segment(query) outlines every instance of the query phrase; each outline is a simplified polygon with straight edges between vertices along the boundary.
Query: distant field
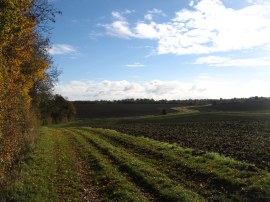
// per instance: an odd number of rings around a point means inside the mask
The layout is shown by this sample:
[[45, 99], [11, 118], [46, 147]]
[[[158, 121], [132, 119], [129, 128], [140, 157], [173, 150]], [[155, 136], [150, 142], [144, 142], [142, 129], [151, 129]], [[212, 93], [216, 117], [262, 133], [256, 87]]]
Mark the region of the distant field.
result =
[[[162, 116], [132, 117], [128, 118], [101, 119], [89, 120], [84, 120], [75, 123], [75, 125], [114, 129], [135, 136], [143, 136], [155, 139], [160, 141], [164, 141], [172, 143], [176, 143], [184, 147], [193, 148], [199, 150], [215, 152], [241, 160], [253, 163], [262, 168], [270, 169], [270, 113], [227, 112], [196, 112], [192, 113], [179, 113]], [[73, 124], [68, 125], [73, 126]]]
[[219, 111], [228, 112], [270, 112], [270, 101], [266, 100], [261, 100], [259, 101], [252, 101], [229, 103], [225, 103], [209, 104], [201, 106], [190, 106], [188, 107], [182, 104], [166, 104], [148, 103], [150, 104], [134, 103], [127, 104], [121, 103], [92, 103], [85, 101], [77, 101], [73, 102], [77, 110], [77, 118], [80, 119], [103, 118], [122, 117], [129, 117], [149, 115], [160, 115], [163, 109], [165, 109], [167, 113], [184, 112], [196, 111], [205, 112], [215, 112]]
[[215, 153], [201, 153], [192, 149], [185, 149], [175, 144], [169, 144], [142, 137], [136, 137], [110, 130], [78, 127], [57, 127], [51, 128], [44, 127], [34, 149], [28, 156], [27, 160], [23, 165], [15, 184], [9, 194], [8, 201], [97, 201], [179, 201], [270, 201], [270, 173], [253, 165], [222, 156]]
[[73, 102], [77, 110], [77, 119], [103, 118], [116, 117], [129, 117], [133, 116], [154, 115], [159, 115], [161, 114], [163, 109], [165, 109], [167, 113], [175, 112], [177, 112], [171, 108], [178, 107], [179, 107], [179, 104], [117, 104], [119, 103], [111, 104], [93, 104], [85, 102]]
[[[262, 168], [270, 169], [270, 112], [268, 112], [270, 105], [269, 101], [250, 101], [245, 103], [233, 103], [212, 105], [208, 105], [201, 107], [186, 107], [177, 105], [157, 104], [102, 104], [84, 105], [84, 108], [78, 108], [78, 116], [82, 119], [80, 123], [75, 123], [83, 126], [87, 126], [114, 129], [135, 136], [143, 136], [172, 143], [176, 143], [184, 147], [188, 147], [205, 151], [215, 152], [241, 160], [253, 163]], [[169, 112], [175, 112], [167, 115], [159, 115], [164, 108]], [[95, 120], [86, 118], [95, 116]], [[175, 107], [178, 111], [169, 110]], [[144, 117], [141, 115], [148, 115], [152, 114], [154, 115]], [[109, 117], [122, 117], [120, 118], [111, 118]], [[90, 116], [92, 110], [93, 114]], [[85, 111], [81, 110], [85, 108]], [[140, 117], [135, 116], [140, 115]]]
[[251, 101], [231, 103], [220, 103], [215, 105], [200, 107], [195, 107], [192, 109], [196, 109], [202, 111], [241, 111], [248, 112], [246, 111], [255, 112], [270, 112], [270, 101], [268, 100], [263, 100], [261, 101]]

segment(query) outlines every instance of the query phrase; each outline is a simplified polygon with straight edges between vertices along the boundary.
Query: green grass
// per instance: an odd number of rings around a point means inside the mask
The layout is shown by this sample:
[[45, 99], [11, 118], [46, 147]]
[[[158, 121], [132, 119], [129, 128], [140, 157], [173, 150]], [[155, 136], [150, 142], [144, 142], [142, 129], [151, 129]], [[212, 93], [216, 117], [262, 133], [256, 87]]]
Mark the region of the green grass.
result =
[[123, 201], [148, 201], [145, 197], [140, 195], [139, 190], [126, 179], [117, 168], [118, 167], [113, 166], [108, 158], [102, 154], [94, 147], [87, 142], [82, 136], [75, 133], [71, 133], [77, 141], [77, 145], [83, 158], [90, 164], [94, 167], [94, 171], [90, 177], [94, 179], [97, 186], [100, 186], [104, 193], [105, 194], [104, 199], [108, 200]]
[[202, 197], [186, 189], [179, 185], [162, 173], [142, 161], [141, 161], [132, 155], [124, 152], [120, 149], [101, 139], [93, 133], [88, 134], [86, 133], [82, 133], [87, 137], [89, 141], [108, 155], [129, 172], [133, 175], [140, 179], [145, 186], [147, 186], [159, 195], [163, 200], [172, 201], [203, 201]]
[[[158, 141], [148, 138], [131, 136], [111, 130], [76, 127], [76, 128], [58, 126], [50, 128], [44, 127], [36, 144], [28, 159], [23, 165], [19, 176], [10, 193], [9, 200], [20, 201], [86, 201], [84, 190], [92, 187], [99, 201], [211, 201], [270, 201], [270, 173], [253, 165], [222, 156], [216, 153], [201, 153], [196, 150], [183, 148], [177, 145]], [[86, 166], [78, 169], [78, 164]], [[83, 169], [84, 176], [80, 175]]]
[[27, 161], [23, 164], [22, 169], [11, 192], [10, 200], [12, 199], [16, 201], [58, 201], [61, 199], [66, 200], [70, 198], [77, 200], [81, 200], [78, 195], [80, 187], [79, 180], [74, 168], [75, 157], [73, 154], [67, 139], [62, 135], [61, 131], [50, 130], [50, 129], [44, 127], [33, 151], [29, 156]]

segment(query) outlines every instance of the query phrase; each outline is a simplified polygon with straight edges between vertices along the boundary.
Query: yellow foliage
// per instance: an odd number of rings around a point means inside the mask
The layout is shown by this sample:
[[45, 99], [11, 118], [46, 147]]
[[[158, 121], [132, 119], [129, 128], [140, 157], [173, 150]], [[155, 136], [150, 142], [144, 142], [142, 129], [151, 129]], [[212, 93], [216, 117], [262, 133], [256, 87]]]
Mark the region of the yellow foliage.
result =
[[0, 141], [0, 159], [4, 160], [5, 164], [1, 165], [0, 176], [2, 175], [1, 171], [10, 168], [17, 154], [18, 156], [21, 148], [25, 141], [25, 135], [29, 127], [29, 123], [31, 98], [29, 92], [37, 79], [44, 79], [44, 72], [49, 66], [49, 61], [40, 53], [38, 44], [40, 37], [36, 30], [36, 27], [38, 23], [34, 16], [30, 12], [33, 5], [33, 0], [1, 0], [0, 3], [0, 132], [1, 136]]

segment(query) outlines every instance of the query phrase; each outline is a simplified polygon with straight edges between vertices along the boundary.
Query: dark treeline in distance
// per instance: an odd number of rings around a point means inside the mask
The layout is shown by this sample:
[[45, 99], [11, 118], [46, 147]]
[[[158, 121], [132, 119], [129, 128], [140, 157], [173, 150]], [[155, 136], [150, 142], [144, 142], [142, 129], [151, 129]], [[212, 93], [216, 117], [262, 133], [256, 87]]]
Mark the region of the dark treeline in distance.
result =
[[136, 99], [130, 98], [132, 99], [112, 100], [105, 100], [85, 101], [73, 101], [73, 103], [78, 104], [76, 103], [85, 104], [113, 104], [117, 103], [122, 104], [131, 104], [136, 103], [149, 104], [153, 103], [154, 104], [176, 104], [191, 105], [195, 105], [214, 104], [212, 105], [220, 104], [239, 103], [243, 103], [258, 102], [256, 103], [263, 102], [270, 102], [270, 98], [266, 97], [262, 97], [254, 96], [256, 97], [244, 98], [236, 98], [226, 99], [222, 98], [218, 99], [195, 99], [175, 100], [169, 100], [165, 99], [159, 100], [143, 98]]

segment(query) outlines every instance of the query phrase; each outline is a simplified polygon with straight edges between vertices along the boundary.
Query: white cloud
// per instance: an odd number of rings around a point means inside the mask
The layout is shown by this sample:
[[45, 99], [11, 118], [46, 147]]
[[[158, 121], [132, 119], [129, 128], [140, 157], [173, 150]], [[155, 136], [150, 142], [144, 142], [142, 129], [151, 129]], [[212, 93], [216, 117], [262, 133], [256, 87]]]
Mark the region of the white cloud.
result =
[[122, 15], [121, 13], [117, 12], [112, 12], [112, 16], [116, 19], [122, 21], [126, 20], [125, 19]]
[[206, 56], [208, 57], [203, 57], [197, 58], [195, 62], [193, 63], [196, 64], [222, 64], [228, 61], [229, 60], [231, 59], [226, 57], [212, 56]]
[[91, 82], [73, 81], [67, 84], [60, 84], [55, 87], [55, 92], [67, 97], [71, 100], [110, 100], [132, 98], [143, 98], [166, 99], [214, 98], [250, 97], [253, 96], [263, 96], [270, 97], [270, 80], [266, 78], [264, 79], [254, 78], [247, 82], [237, 81], [228, 81], [211, 79], [207, 76], [199, 76], [193, 81], [188, 82], [172, 81], [167, 81], [153, 80], [145, 83], [131, 82], [125, 80], [121, 81], [110, 81], [106, 80], [99, 82]]
[[193, 63], [196, 64], [207, 64], [211, 66], [230, 67], [270, 67], [270, 57], [256, 58], [241, 58], [235, 59], [227, 57], [212, 56], [209, 56], [205, 57], [200, 57]]
[[135, 13], [135, 10], [131, 10], [127, 9], [123, 11], [122, 14], [128, 14]]
[[110, 24], [106, 24], [102, 26], [107, 30], [107, 34], [115, 37], [128, 39], [132, 37], [134, 37], [134, 35], [130, 29], [129, 26], [129, 24], [126, 19], [123, 15], [125, 14], [129, 14], [133, 12], [134, 11], [126, 10], [123, 12], [112, 12], [112, 17], [114, 18], [114, 22]]
[[174, 54], [178, 55], [191, 54], [206, 54], [218, 52], [224, 52], [236, 50], [247, 50], [255, 48], [264, 48], [270, 46], [270, 5], [259, 1], [240, 9], [227, 8], [221, 0], [202, 0], [200, 1], [190, 1], [191, 9], [183, 9], [176, 13], [175, 17], [167, 22], [163, 23], [159, 23], [154, 21], [152, 14], [162, 12], [156, 9], [153, 13], [148, 12], [145, 16], [147, 22], [139, 21], [134, 24], [130, 24], [127, 20], [119, 16], [110, 24], [105, 25], [108, 34], [122, 38], [131, 38], [150, 39], [158, 41], [156, 50], [157, 54]]
[[195, 2], [192, 0], [191, 0], [189, 4], [189, 6], [193, 7], [191, 6], [193, 6]]
[[165, 17], [166, 15], [162, 10], [154, 8], [154, 9], [151, 10], [147, 12], [149, 13], [152, 14], [157, 14], [161, 15]]
[[144, 16], [145, 20], [147, 20], [152, 21], [153, 19], [153, 18], [152, 14], [147, 14]]
[[114, 22], [110, 24], [103, 25], [106, 29], [107, 30], [107, 34], [109, 34], [109, 35], [121, 38], [125, 38], [127, 39], [133, 37], [134, 35], [130, 29], [129, 26], [129, 24], [123, 16], [122, 13], [118, 12], [112, 12], [112, 15], [114, 19]]
[[129, 24], [125, 21], [117, 21], [113, 22], [113, 23], [109, 25], [105, 25], [106, 29], [107, 29], [107, 33], [110, 35], [121, 38], [127, 38], [127, 39], [132, 37], [134, 36], [130, 29], [129, 28]]
[[148, 11], [146, 15], [144, 17], [145, 20], [152, 21], [155, 17], [156, 16], [160, 15], [161, 16], [166, 17], [166, 15], [162, 10], [154, 8], [154, 9]]
[[142, 67], [146, 66], [140, 63], [136, 62], [132, 64], [130, 64], [124, 65], [127, 67]]
[[68, 44], [53, 44], [51, 48], [48, 50], [49, 54], [54, 55], [68, 55], [76, 53], [78, 51], [75, 49], [76, 48]]
[[188, 96], [187, 92], [193, 87], [189, 84], [173, 81], [168, 82], [156, 80], [141, 84], [141, 83], [130, 82], [125, 80], [121, 81], [111, 81], [106, 80], [99, 82], [89, 82], [73, 81], [68, 84], [57, 85], [55, 91], [67, 97], [72, 100], [103, 100], [101, 99], [110, 100], [116, 99], [137, 98], [153, 98], [157, 99], [170, 98], [174, 98], [184, 96]]
[[134, 36], [134, 37], [146, 39], [157, 39], [159, 34], [157, 30], [156, 31], [156, 27], [155, 23], [148, 24], [142, 23], [138, 23], [136, 27], [135, 26], [136, 34], [132, 36]]

